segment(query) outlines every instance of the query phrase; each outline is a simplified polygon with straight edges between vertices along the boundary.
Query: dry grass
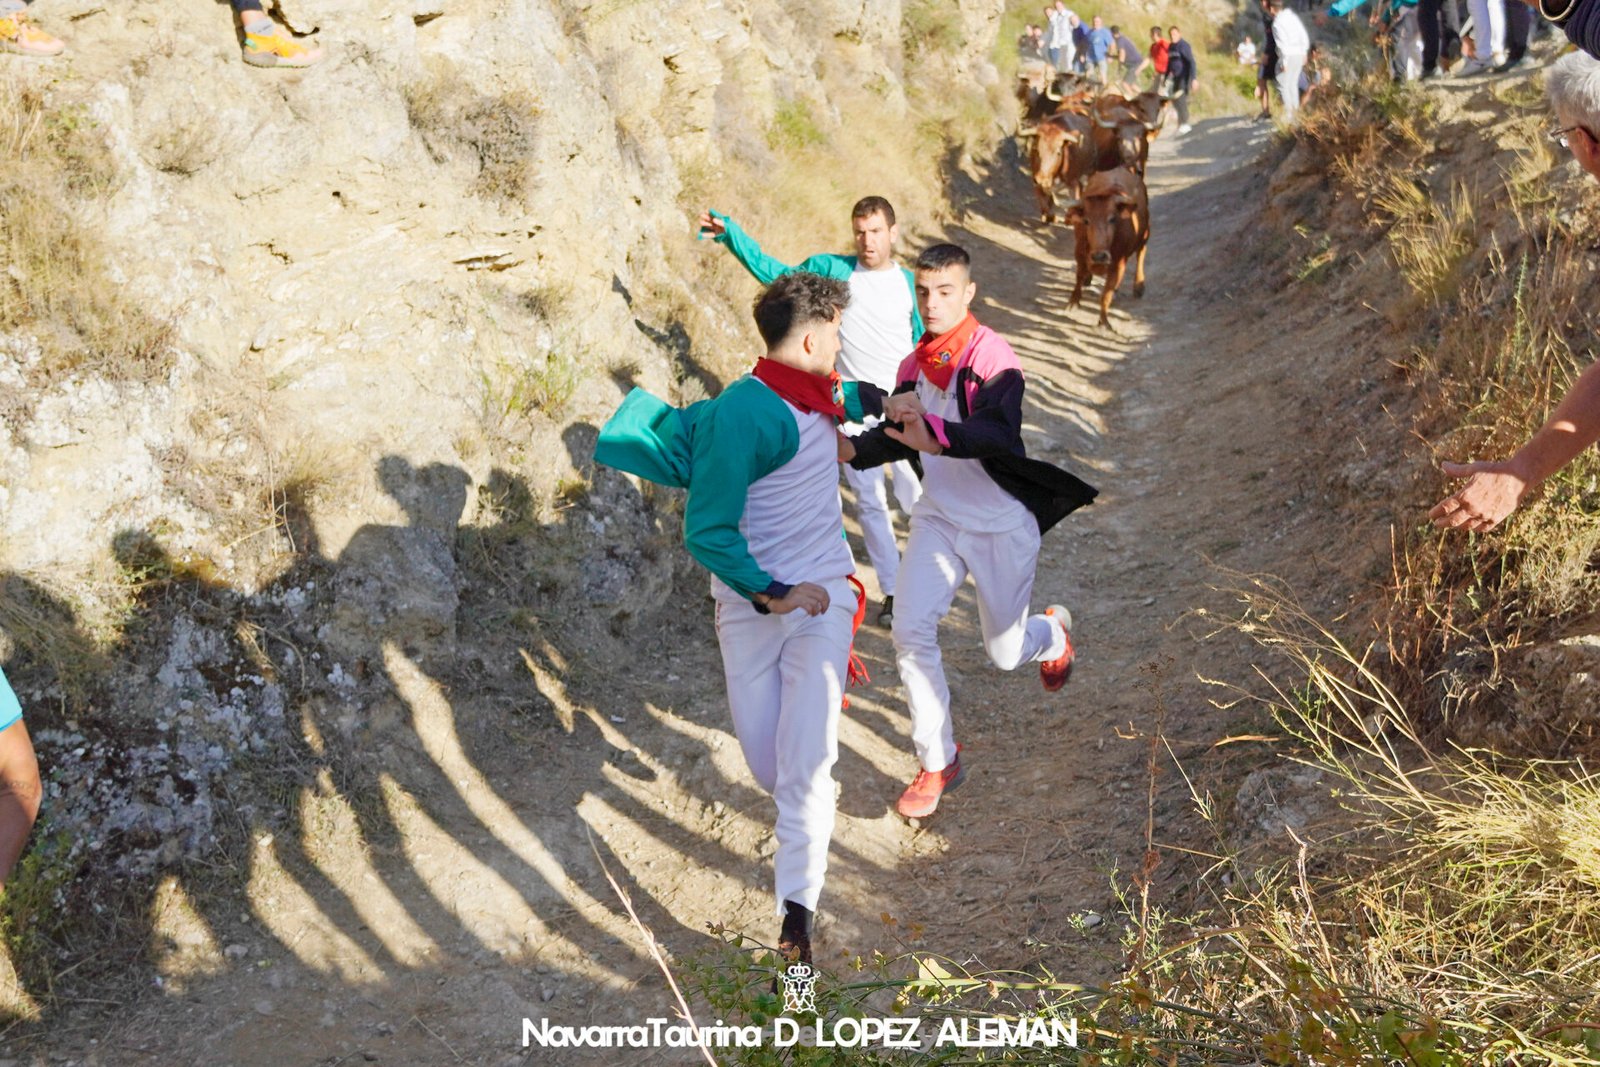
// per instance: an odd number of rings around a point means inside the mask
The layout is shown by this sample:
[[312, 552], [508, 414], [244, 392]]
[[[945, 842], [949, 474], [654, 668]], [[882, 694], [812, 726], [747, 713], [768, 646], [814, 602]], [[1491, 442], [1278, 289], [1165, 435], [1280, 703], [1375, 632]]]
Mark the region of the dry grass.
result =
[[1467, 258], [1476, 248], [1476, 205], [1463, 184], [1457, 183], [1447, 200], [1440, 202], [1409, 178], [1391, 173], [1372, 199], [1372, 207], [1394, 218], [1387, 236], [1390, 251], [1401, 276], [1415, 299], [1401, 302], [1398, 315], [1408, 314], [1418, 306], [1430, 305], [1458, 292]]
[[77, 370], [142, 379], [161, 374], [170, 366], [172, 322], [131, 299], [114, 277], [103, 246], [85, 216], [85, 204], [115, 189], [119, 177], [103, 136], [81, 109], [53, 103], [38, 89], [9, 79], [0, 80], [0, 227], [0, 331], [19, 331], [36, 337], [43, 355], [34, 375], [48, 382]]
[[440, 69], [424, 80], [405, 87], [404, 93], [409, 117], [436, 161], [466, 160], [477, 168], [477, 176], [470, 186], [475, 195], [509, 206], [520, 206], [530, 181], [541, 107], [528, 94], [514, 91], [493, 95], [479, 93], [452, 70]]

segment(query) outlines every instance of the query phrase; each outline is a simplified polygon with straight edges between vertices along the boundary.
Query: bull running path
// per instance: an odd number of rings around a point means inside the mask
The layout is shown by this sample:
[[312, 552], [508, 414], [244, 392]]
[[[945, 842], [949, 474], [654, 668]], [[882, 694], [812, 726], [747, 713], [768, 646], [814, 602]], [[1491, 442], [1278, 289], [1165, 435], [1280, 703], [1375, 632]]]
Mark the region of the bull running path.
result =
[[[1094, 299], [1070, 313], [1071, 232], [1038, 224], [1028, 183], [1013, 159], [976, 176], [954, 174], [963, 224], [946, 234], [974, 253], [980, 317], [1013, 341], [1030, 377], [1027, 432], [1031, 452], [1071, 467], [1102, 488], [1102, 497], [1045, 538], [1034, 602], [1070, 604], [1082, 658], [1069, 688], [1047, 697], [1032, 669], [1001, 675], [983, 657], [971, 591], [961, 594], [943, 632], [958, 724], [970, 769], [966, 783], [925, 826], [910, 827], [891, 807], [916, 767], [887, 634], [869, 627], [860, 642], [876, 684], [855, 692], [841, 732], [840, 815], [817, 943], [819, 964], [840, 971], [841, 955], [919, 950], [995, 968], [1045, 964], [1054, 974], [1092, 980], [1115, 970], [1118, 932], [1109, 921], [1079, 933], [1074, 918], [1111, 911], [1110, 868], [1130, 871], [1144, 853], [1144, 747], [1117, 732], [1152, 725], [1145, 664], [1165, 662], [1169, 738], [1179, 754], [1198, 752], [1231, 727], [1193, 678], [1197, 670], [1243, 678], [1249, 654], [1238, 642], [1197, 643], [1179, 619], [1208, 601], [1206, 556], [1247, 569], [1272, 569], [1297, 554], [1280, 521], [1284, 476], [1260, 477], [1291, 436], [1278, 427], [1294, 413], [1273, 396], [1272, 350], [1257, 320], [1260, 302], [1231, 301], [1218, 249], [1250, 222], [1263, 182], [1249, 163], [1267, 132], [1236, 120], [1208, 120], [1183, 139], [1163, 136], [1151, 152], [1153, 234], [1145, 299], [1122, 295], [1113, 309], [1116, 335], [1096, 330]], [[391, 766], [440, 772], [388, 796], [396, 839], [371, 845], [333, 818], [302, 860], [289, 841], [257, 840], [248, 898], [170, 933], [167, 976], [116, 1005], [64, 1005], [13, 1054], [75, 1062], [233, 1065], [686, 1063], [681, 1051], [521, 1049], [521, 1018], [546, 1017], [555, 1025], [629, 1024], [673, 1011], [665, 986], [598, 866], [602, 858], [671, 953], [705, 951], [707, 923], [773, 938], [772, 898], [758, 880], [771, 856], [772, 804], [753, 787], [730, 732], [709, 610], [689, 610], [680, 627], [640, 639], [635, 663], [589, 662], [578, 647], [547, 657], [537, 688], [569, 723], [483, 747], [464, 726], [505, 712], [464, 684], [448, 691], [390, 649], [386, 666], [408, 711]], [[1168, 770], [1161, 782], [1155, 829], [1162, 844], [1196, 844], [1182, 782]], [[1193, 872], [1169, 850], [1163, 894]], [[171, 886], [167, 912], [182, 913], [182, 886]]]

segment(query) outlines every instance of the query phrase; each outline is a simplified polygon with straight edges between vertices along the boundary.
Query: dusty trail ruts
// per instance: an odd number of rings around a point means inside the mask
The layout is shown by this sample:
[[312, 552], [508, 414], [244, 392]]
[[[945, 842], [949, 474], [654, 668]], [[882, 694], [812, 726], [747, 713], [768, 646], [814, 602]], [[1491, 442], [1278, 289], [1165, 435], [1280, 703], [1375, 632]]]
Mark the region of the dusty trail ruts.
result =
[[[1110, 908], [1109, 869], [1132, 870], [1144, 853], [1146, 747], [1118, 733], [1152, 726], [1151, 680], [1165, 688], [1168, 737], [1182, 755], [1227, 732], [1194, 673], [1243, 675], [1246, 649], [1225, 641], [1199, 646], [1178, 619], [1214, 599], [1204, 558], [1265, 568], [1292, 555], [1275, 511], [1285, 490], [1258, 476], [1279, 440], [1269, 352], [1252, 306], [1231, 304], [1221, 247], [1255, 215], [1262, 179], [1247, 167], [1266, 131], [1235, 120], [1211, 120], [1155, 144], [1150, 162], [1154, 229], [1146, 298], [1118, 297], [1114, 334], [1095, 329], [1094, 300], [1071, 312], [1071, 231], [1038, 225], [1025, 179], [1001, 164], [976, 179], [958, 177], [963, 225], [947, 233], [974, 253], [979, 317], [1012, 340], [1029, 374], [1028, 447], [1099, 484], [1104, 495], [1045, 538], [1034, 601], [1064, 600], [1074, 613], [1081, 661], [1066, 691], [1046, 696], [1031, 668], [1002, 676], [984, 660], [970, 591], [961, 595], [943, 630], [958, 729], [971, 768], [967, 783], [925, 827], [910, 827], [890, 807], [915, 767], [887, 634], [869, 628], [860, 644], [877, 684], [855, 692], [841, 732], [841, 808], [817, 949], [822, 963], [876, 948], [925, 950], [998, 968], [1045, 961], [1057, 975], [1102, 978], [1115, 963], [1115, 923], [1076, 933], [1072, 917]], [[589, 657], [583, 648], [533, 650], [533, 684], [558, 713], [548, 727], [475, 748], [463, 723], [502, 712], [464, 687], [443, 688], [393, 648], [385, 664], [407, 713], [398, 760], [437, 769], [428, 787], [386, 796], [395, 838], [362, 845], [351, 820], [330, 803], [310, 854], [286, 855], [283, 842], [259, 841], [237, 924], [206, 924], [169, 900], [166, 991], [132, 991], [114, 1016], [93, 1005], [67, 1006], [21, 1050], [99, 1063], [228, 1064], [611, 1063], [617, 1054], [522, 1050], [523, 1016], [574, 1025], [623, 1023], [671, 1013], [663, 985], [598, 866], [600, 855], [663, 942], [678, 954], [702, 949], [708, 922], [769, 937], [776, 931], [764, 875], [772, 810], [745, 770], [728, 723], [709, 609], [689, 597], [679, 629], [643, 638], [629, 664]], [[1158, 794], [1155, 832], [1163, 843], [1194, 846], [1181, 783], [1167, 771]], [[668, 1049], [626, 1062], [686, 1062]]]

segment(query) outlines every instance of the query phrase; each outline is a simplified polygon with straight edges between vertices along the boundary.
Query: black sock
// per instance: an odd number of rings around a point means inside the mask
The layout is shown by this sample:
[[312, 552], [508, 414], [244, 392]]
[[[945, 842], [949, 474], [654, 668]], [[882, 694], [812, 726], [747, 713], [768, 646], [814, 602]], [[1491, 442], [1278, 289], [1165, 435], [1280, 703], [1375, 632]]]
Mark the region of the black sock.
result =
[[779, 945], [780, 951], [797, 953], [799, 959], [810, 962], [810, 936], [814, 916], [811, 910], [793, 901], [785, 900], [785, 913], [780, 934]]

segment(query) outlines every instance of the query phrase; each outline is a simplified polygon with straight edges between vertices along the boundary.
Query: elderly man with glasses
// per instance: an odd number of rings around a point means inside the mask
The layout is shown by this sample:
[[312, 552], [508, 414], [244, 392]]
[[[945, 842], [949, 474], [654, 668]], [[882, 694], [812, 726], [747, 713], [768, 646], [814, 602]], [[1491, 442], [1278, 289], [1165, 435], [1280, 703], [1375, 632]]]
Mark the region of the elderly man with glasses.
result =
[[[1530, 488], [1552, 475], [1600, 438], [1600, 365], [1598, 361], [1583, 372], [1546, 422], [1513, 456], [1506, 460], [1442, 464], [1446, 476], [1468, 479], [1464, 485], [1428, 512], [1436, 526], [1482, 531], [1494, 528], [1516, 508]], [[1557, 123], [1552, 135], [1588, 173], [1600, 181], [1600, 60], [1581, 52], [1562, 57], [1547, 70], [1546, 86]]]

